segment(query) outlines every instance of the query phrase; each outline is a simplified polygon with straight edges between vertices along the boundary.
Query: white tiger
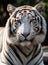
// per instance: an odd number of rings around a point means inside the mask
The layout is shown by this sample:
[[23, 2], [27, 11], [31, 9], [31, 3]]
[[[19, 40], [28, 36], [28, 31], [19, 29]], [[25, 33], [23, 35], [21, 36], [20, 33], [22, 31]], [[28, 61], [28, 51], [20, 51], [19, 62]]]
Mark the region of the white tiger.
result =
[[0, 41], [0, 43], [1, 47], [0, 45], [0, 65], [44, 65], [43, 61], [43, 57], [42, 52], [41, 44], [44, 40], [46, 35], [46, 22], [42, 15], [40, 13], [42, 9], [42, 8], [41, 4], [38, 4], [38, 5], [34, 7], [27, 5], [22, 6], [18, 7], [17, 8], [9, 4], [7, 8], [8, 11], [10, 16], [8, 20], [7, 21], [6, 25], [0, 34], [2, 36], [2, 40], [0, 36], [1, 43]]

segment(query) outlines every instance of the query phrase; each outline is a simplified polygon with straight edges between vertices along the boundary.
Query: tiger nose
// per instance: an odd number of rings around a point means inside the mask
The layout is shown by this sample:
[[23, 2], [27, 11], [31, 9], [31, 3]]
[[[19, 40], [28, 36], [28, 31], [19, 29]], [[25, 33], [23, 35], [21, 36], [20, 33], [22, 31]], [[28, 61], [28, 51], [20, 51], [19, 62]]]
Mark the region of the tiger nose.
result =
[[31, 33], [24, 33], [22, 34], [25, 38], [26, 37]]

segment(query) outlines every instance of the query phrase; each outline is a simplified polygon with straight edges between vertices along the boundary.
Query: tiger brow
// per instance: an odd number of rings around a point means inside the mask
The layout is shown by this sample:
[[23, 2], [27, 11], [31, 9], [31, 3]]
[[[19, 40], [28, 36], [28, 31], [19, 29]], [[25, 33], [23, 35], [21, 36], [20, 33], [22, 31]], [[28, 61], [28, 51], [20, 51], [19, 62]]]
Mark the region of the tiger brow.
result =
[[35, 17], [36, 16], [32, 16], [31, 12], [27, 13], [30, 14], [34, 19]]

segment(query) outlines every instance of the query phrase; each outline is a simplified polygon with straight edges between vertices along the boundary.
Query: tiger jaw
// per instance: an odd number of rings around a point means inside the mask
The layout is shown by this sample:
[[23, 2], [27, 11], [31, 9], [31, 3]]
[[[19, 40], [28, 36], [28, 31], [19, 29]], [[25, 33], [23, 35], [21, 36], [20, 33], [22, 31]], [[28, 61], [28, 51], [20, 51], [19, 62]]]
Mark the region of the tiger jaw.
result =
[[25, 46], [27, 46], [31, 44], [31, 41], [29, 41], [25, 40], [25, 41], [20, 42], [20, 45]]
[[24, 40], [20, 39], [17, 41], [19, 41], [19, 45], [24, 46], [26, 46], [30, 45], [33, 40], [34, 39], [27, 40], [29, 39], [22, 39]]

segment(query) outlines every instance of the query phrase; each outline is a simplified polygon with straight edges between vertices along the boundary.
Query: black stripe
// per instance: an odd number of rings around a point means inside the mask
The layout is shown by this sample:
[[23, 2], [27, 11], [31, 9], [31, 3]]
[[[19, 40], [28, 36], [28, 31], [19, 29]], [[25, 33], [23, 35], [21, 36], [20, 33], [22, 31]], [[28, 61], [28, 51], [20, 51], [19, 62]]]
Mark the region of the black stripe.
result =
[[14, 61], [12, 59], [6, 50], [5, 51], [8, 56], [9, 56], [12, 61]]
[[37, 48], [36, 46], [34, 53], [33, 51], [33, 56], [27, 63], [27, 64], [31, 62], [30, 61], [34, 58], [35, 52], [37, 49]]
[[35, 65], [40, 65], [43, 60], [42, 60], [37, 64]]
[[5, 54], [4, 55], [5, 57], [10, 64], [13, 65], [13, 63], [7, 58]]
[[21, 50], [19, 46], [16, 46], [25, 57], [27, 57], [31, 54], [33, 50], [27, 55], [22, 51]]
[[11, 44], [10, 46], [14, 52], [15, 54], [23, 65], [23, 62], [20, 57], [16, 51], [15, 45], [14, 48]]
[[42, 19], [40, 15], [37, 15], [40, 17], [41, 23], [40, 21], [41, 27], [41, 29], [39, 34], [41, 34], [42, 33], [43, 35], [43, 26]]
[[[42, 60], [40, 61], [41, 58], [42, 58], [42, 53], [39, 59], [38, 60], [34, 65], [38, 65], [38, 64], [41, 63]], [[39, 61], [40, 61], [40, 62]], [[39, 63], [38, 62], [39, 62]]]
[[33, 58], [34, 58], [40, 54], [41, 50], [41, 47], [38, 52]]
[[38, 57], [36, 56], [40, 54], [41, 47], [39, 50], [37, 54], [35, 55], [36, 50], [38, 49], [38, 44], [36, 48], [35, 49], [35, 50], [33, 54], [33, 56], [27, 63], [27, 64], [31, 62], [30, 61], [34, 59], [36, 57]]

